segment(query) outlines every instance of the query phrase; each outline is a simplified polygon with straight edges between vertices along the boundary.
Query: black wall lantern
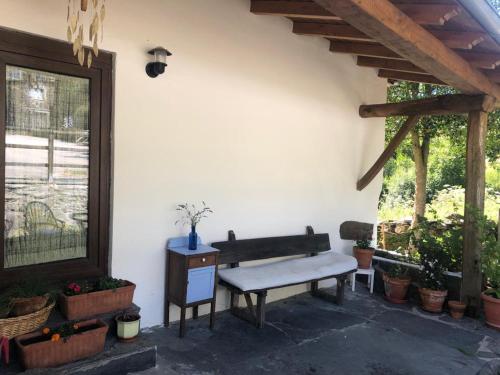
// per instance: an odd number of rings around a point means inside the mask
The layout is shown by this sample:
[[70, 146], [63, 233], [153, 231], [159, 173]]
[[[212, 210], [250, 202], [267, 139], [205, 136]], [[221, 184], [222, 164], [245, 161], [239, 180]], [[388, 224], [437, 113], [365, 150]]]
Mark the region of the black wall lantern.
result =
[[146, 72], [149, 77], [155, 78], [159, 75], [164, 73], [167, 65], [166, 61], [167, 57], [172, 55], [170, 52], [162, 47], [156, 47], [155, 49], [148, 51], [149, 54], [154, 56], [154, 62], [151, 62], [146, 65]]

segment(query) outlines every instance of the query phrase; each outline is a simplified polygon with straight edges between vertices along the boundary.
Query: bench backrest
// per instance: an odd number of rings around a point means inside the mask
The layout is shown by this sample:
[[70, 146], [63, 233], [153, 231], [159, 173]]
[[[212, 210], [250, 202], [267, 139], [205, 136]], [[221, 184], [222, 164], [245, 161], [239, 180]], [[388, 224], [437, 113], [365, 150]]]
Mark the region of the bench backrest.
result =
[[308, 227], [308, 234], [302, 235], [261, 238], [236, 240], [233, 232], [229, 230], [229, 241], [219, 242], [212, 243], [212, 247], [219, 249], [219, 264], [234, 264], [246, 261], [267, 259], [271, 258], [298, 255], [304, 255], [322, 252], [330, 250], [329, 234], [314, 234], [311, 227]]

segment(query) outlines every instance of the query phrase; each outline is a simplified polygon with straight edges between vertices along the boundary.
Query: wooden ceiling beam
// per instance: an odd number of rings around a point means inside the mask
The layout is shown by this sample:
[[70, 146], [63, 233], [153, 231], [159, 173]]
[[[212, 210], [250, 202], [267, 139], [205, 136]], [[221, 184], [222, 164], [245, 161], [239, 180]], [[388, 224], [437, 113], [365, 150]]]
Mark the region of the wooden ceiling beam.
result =
[[499, 69], [486, 71], [484, 72], [487, 77], [494, 82], [499, 83], [500, 83], [500, 67]]
[[483, 69], [494, 69], [500, 65], [500, 53], [490, 53], [470, 52], [462, 51], [458, 53], [460, 56], [469, 62], [472, 66]]
[[317, 19], [326, 20], [341, 20], [341, 18], [326, 10], [314, 2], [304, 1], [278, 1], [256, 0], [251, 0], [251, 12], [255, 14], [264, 15], [271, 15], [295, 18]]
[[357, 65], [364, 67], [369, 67], [381, 69], [386, 69], [396, 71], [414, 73], [425, 74], [425, 71], [419, 68], [410, 62], [405, 60], [398, 60], [382, 58], [371, 57], [365, 56], [357, 56]]
[[467, 113], [471, 111], [477, 111], [490, 112], [495, 106], [496, 99], [486, 95], [475, 95], [451, 94], [416, 100], [396, 103], [389, 103], [369, 105], [361, 105], [359, 109], [359, 115], [363, 118], [418, 115], [422, 116], [433, 115], [447, 115]]
[[440, 40], [448, 47], [454, 49], [462, 49], [469, 50], [486, 40], [486, 34], [481, 32], [463, 31], [456, 31], [435, 29], [431, 29], [430, 32], [436, 37]]
[[[315, 3], [310, 1], [287, 1], [265, 0], [251, 0], [251, 12], [255, 14], [282, 16], [292, 18], [300, 18], [330, 20], [341, 20], [341, 18], [333, 13], [326, 10], [322, 7]], [[421, 25], [436, 25], [441, 26], [447, 21], [461, 13], [461, 8], [455, 4], [411, 4], [399, 4], [397, 5], [402, 11]]]
[[458, 16], [461, 12], [462, 8], [455, 4], [424, 4], [412, 3], [410, 4], [397, 4], [397, 7], [403, 12], [411, 18], [418, 24], [423, 25], [432, 25], [441, 26], [454, 17]]
[[440, 85], [446, 85], [446, 83], [431, 75], [406, 72], [389, 70], [385, 69], [380, 69], [378, 72], [378, 77], [396, 81], [407, 81], [412, 82], [433, 84]]
[[381, 58], [400, 59], [405, 59], [399, 55], [388, 48], [380, 44], [374, 43], [370, 43], [352, 42], [332, 40], [330, 44], [330, 51], [332, 52], [353, 54], [355, 55], [377, 57]]
[[[364, 56], [393, 59], [405, 59], [405, 58], [381, 44], [368, 42], [346, 41], [332, 40], [331, 42], [330, 51], [340, 53], [346, 53]], [[495, 69], [496, 66], [500, 65], [500, 54], [461, 51], [457, 51], [457, 54], [465, 59], [473, 67], [484, 69]]]
[[[329, 23], [294, 21], [293, 28], [293, 32], [299, 35], [319, 36], [328, 38], [343, 39], [362, 41], [373, 41], [373, 39], [364, 33], [353, 27], [347, 24], [335, 24]], [[462, 49], [469, 50], [485, 40], [485, 34], [480, 32], [466, 32], [443, 30], [434, 30], [428, 30], [450, 48], [457, 49]]]
[[[466, 93], [474, 94], [479, 93], [486, 93], [500, 100], [500, 87], [491, 81], [478, 70], [474, 68], [462, 57], [446, 46], [429, 32], [420, 26], [389, 1], [384, 0], [319, 0], [313, 1], [330, 12], [337, 15], [350, 24], [369, 36], [383, 44], [399, 55], [410, 61], [438, 79]], [[399, 74], [416, 74], [412, 73], [399, 72]]]
[[335, 24], [325, 23], [305, 22], [295, 21], [293, 25], [293, 33], [300, 35], [318, 36], [330, 38], [364, 41], [370, 41], [373, 39], [348, 24]]

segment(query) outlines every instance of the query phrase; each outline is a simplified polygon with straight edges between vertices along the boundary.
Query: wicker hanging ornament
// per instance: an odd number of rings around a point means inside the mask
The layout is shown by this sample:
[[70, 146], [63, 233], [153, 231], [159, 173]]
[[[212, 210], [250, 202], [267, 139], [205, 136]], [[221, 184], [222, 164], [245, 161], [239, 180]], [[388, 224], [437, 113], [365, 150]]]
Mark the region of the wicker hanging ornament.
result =
[[[105, 0], [68, 0], [67, 19], [67, 39], [72, 45], [74, 55], [81, 66], [87, 65], [88, 69], [92, 66], [93, 57], [97, 57], [99, 52], [98, 42], [102, 42], [103, 36], [103, 26], [106, 13], [105, 4]], [[84, 47], [89, 45], [89, 49]]]

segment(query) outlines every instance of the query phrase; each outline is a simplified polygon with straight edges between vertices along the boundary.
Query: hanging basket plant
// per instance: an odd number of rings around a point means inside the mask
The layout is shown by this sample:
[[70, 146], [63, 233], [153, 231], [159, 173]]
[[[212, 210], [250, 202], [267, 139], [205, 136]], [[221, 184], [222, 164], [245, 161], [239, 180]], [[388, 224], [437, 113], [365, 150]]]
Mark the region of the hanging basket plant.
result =
[[[72, 45], [74, 57], [76, 56], [81, 67], [85, 65], [90, 68], [92, 64], [93, 57], [97, 57], [99, 53], [99, 43], [102, 42], [104, 21], [106, 15], [105, 0], [69, 0], [67, 14], [67, 39]], [[86, 50], [84, 46], [89, 46], [91, 50]]]

